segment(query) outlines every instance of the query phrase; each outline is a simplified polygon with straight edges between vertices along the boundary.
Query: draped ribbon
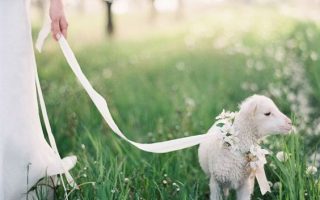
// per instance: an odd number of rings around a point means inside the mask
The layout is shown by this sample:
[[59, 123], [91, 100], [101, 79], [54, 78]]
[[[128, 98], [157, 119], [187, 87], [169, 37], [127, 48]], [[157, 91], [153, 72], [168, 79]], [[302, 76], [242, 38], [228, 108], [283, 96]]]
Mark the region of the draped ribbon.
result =
[[259, 167], [255, 170], [255, 176], [257, 180], [260, 190], [261, 194], [263, 195], [268, 192], [271, 192], [270, 186], [268, 181], [264, 170], [264, 166], [263, 165]]
[[[126, 137], [121, 131], [113, 119], [109, 109], [106, 101], [92, 86], [82, 71], [80, 66], [72, 50], [63, 35], [59, 35], [58, 40], [61, 49], [70, 67], [82, 86], [85, 90], [104, 119], [105, 121], [113, 131], [113, 132], [126, 141], [130, 143], [136, 147], [144, 151], [155, 153], [165, 153], [179, 150], [194, 146], [199, 144], [207, 140], [218, 139], [217, 130], [216, 123], [204, 134], [180, 138], [167, 141], [152, 143], [138, 143], [131, 140]], [[263, 194], [268, 190], [267, 186], [269, 186], [265, 176], [263, 165], [257, 168], [255, 173], [260, 187], [261, 193]], [[46, 37], [39, 37], [37, 43], [37, 47], [40, 52], [43, 42]], [[42, 30], [50, 30], [50, 28], [46, 27]]]
[[249, 161], [249, 164], [256, 178], [262, 194], [263, 195], [267, 192], [271, 192], [270, 186], [266, 177], [265, 171], [264, 170], [264, 166], [267, 162], [265, 155], [269, 154], [270, 153], [266, 150], [257, 145], [252, 145], [250, 148], [249, 155], [250, 153], [253, 157], [253, 160]]
[[[43, 119], [48, 137], [49, 141], [49, 143], [52, 149], [58, 160], [60, 160], [60, 166], [63, 171], [67, 181], [70, 186], [76, 189], [79, 189], [76, 183], [68, 170], [66, 170], [64, 166], [60, 155], [53, 135], [49, 120], [41, 87], [39, 79], [38, 70], [37, 72], [37, 67], [35, 64], [35, 75], [36, 81], [35, 79], [36, 88], [42, 114]], [[45, 6], [45, 19], [43, 20], [43, 24], [37, 38], [36, 45], [35, 45], [38, 51], [41, 52], [45, 41], [50, 32], [51, 28], [51, 21], [49, 15], [49, 4], [48, 0], [44, 0]], [[62, 173], [60, 173], [60, 178], [63, 188], [65, 192], [65, 199], [68, 199], [67, 191], [63, 178]]]

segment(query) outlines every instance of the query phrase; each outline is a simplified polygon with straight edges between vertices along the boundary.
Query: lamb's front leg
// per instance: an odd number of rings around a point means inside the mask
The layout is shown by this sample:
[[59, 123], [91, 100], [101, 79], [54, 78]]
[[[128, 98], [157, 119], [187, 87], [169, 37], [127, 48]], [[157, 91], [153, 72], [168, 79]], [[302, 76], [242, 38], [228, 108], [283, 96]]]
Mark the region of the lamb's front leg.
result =
[[210, 180], [209, 187], [210, 185], [210, 200], [222, 200], [222, 198], [219, 184], [218, 183], [215, 179], [213, 175], [211, 175]]
[[237, 200], [250, 200], [251, 198], [252, 192], [253, 194], [254, 184], [255, 177], [252, 173], [237, 190], [236, 192], [237, 194]]

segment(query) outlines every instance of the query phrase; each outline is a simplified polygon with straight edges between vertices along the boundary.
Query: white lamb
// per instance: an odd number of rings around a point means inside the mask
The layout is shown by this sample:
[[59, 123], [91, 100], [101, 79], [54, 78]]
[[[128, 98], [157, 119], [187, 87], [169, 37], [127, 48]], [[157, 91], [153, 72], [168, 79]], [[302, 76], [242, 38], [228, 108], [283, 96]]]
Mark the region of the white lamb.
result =
[[254, 185], [255, 176], [248, 169], [248, 161], [246, 158], [247, 153], [252, 145], [256, 145], [259, 143], [259, 139], [271, 134], [281, 134], [288, 133], [292, 127], [292, 123], [290, 119], [281, 112], [279, 110], [272, 100], [267, 97], [259, 95], [253, 95], [245, 100], [240, 106], [240, 110], [236, 115], [233, 124], [234, 128], [237, 132], [238, 143], [234, 144], [238, 146], [236, 151], [230, 150], [227, 145], [221, 145], [221, 142], [214, 139], [201, 143], [198, 151], [200, 164], [202, 169], [210, 178], [210, 200], [218, 200], [222, 199], [220, 188], [222, 188], [225, 196], [228, 196], [230, 187], [231, 188], [236, 190], [238, 200], [250, 200]]

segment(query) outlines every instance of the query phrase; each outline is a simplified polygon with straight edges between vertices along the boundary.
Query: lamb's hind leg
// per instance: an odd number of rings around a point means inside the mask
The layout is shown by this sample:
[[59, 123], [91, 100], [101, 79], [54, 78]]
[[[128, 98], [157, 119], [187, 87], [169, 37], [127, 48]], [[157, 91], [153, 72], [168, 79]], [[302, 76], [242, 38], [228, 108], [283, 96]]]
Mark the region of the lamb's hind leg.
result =
[[254, 180], [255, 176], [254, 175], [250, 175], [244, 182], [237, 190], [236, 192], [237, 194], [237, 200], [250, 200], [251, 198], [252, 192], [253, 194], [254, 184]]
[[209, 183], [210, 189], [210, 200], [222, 200], [222, 198], [219, 184], [218, 183], [212, 175], [211, 174], [210, 181], [210, 185]]

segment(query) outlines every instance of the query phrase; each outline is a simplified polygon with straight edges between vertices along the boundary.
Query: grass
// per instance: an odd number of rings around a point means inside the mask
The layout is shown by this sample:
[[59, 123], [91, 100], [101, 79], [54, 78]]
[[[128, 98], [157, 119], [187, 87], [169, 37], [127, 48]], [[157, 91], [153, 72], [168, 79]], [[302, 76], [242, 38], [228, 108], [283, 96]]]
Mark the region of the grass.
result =
[[[124, 133], [134, 141], [153, 142], [197, 134], [204, 133], [214, 121], [215, 116], [224, 108], [228, 110], [237, 110], [238, 103], [254, 92], [263, 93], [267, 90], [271, 82], [286, 84], [286, 80], [275, 77], [275, 69], [282, 68], [285, 62], [277, 60], [273, 53], [270, 57], [267, 52], [282, 47], [306, 67], [306, 77], [312, 87], [311, 103], [319, 106], [320, 94], [319, 60], [312, 60], [304, 55], [313, 51], [320, 53], [317, 48], [320, 42], [319, 33], [319, 25], [313, 22], [307, 22], [283, 16], [271, 9], [225, 8], [223, 10], [179, 23], [167, 32], [153, 32], [133, 38], [117, 38], [111, 41], [99, 38], [81, 45], [74, 39], [82, 36], [71, 32], [69, 37], [83, 70], [95, 87], [108, 101], [115, 119]], [[197, 147], [166, 154], [154, 154], [143, 152], [125, 142], [111, 132], [71, 72], [56, 45], [52, 44], [42, 55], [37, 55], [41, 81], [52, 127], [60, 150], [63, 155], [74, 154], [78, 157], [77, 166], [71, 171], [77, 183], [81, 185], [80, 190], [70, 192], [69, 199], [208, 199], [209, 193], [208, 180], [201, 170], [197, 160]], [[278, 187], [272, 187], [272, 192], [262, 197], [256, 184], [253, 199], [317, 199], [320, 195], [318, 180], [319, 174], [307, 175], [306, 170], [310, 154], [317, 149], [317, 142], [309, 143], [309, 139], [317, 136], [306, 136], [302, 130], [299, 134], [284, 137], [276, 136], [271, 137], [263, 145], [275, 152], [284, 151], [290, 155], [287, 161], [281, 162], [273, 155], [269, 156], [266, 170], [269, 180], [273, 183], [279, 182]], [[290, 116], [296, 115], [290, 108], [290, 103], [283, 98], [274, 98], [277, 104]], [[289, 40], [296, 37], [306, 47], [289, 49], [285, 46]], [[253, 60], [256, 67], [260, 61], [264, 67], [260, 70], [254, 69], [248, 63]], [[252, 82], [257, 86], [248, 90], [243, 88], [243, 83]], [[59, 186], [56, 192], [58, 200], [63, 198], [63, 189]], [[307, 30], [311, 30], [316, 36], [311, 40], [305, 37]], [[229, 199], [234, 199], [233, 192]]]

